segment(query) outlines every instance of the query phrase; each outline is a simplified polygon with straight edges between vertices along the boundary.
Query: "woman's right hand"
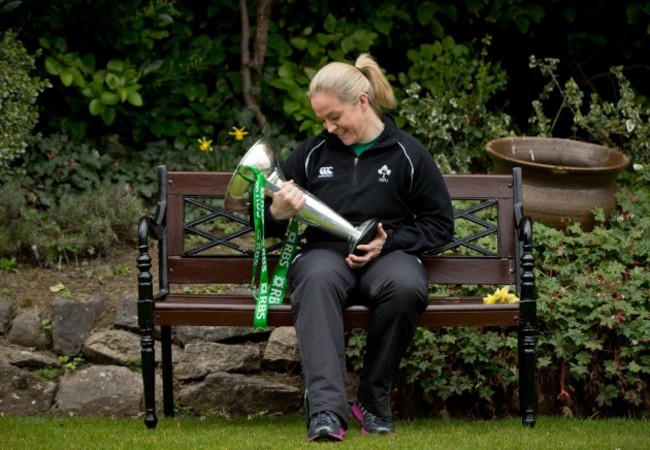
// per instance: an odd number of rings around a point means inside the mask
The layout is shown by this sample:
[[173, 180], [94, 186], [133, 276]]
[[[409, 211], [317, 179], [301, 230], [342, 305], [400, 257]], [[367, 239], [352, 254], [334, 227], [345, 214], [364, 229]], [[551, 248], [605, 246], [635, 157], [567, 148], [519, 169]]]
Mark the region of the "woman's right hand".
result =
[[294, 184], [293, 180], [290, 180], [283, 183], [279, 191], [272, 194], [272, 202], [270, 206], [270, 212], [275, 219], [279, 221], [287, 220], [293, 217], [304, 207], [306, 199], [302, 191]]

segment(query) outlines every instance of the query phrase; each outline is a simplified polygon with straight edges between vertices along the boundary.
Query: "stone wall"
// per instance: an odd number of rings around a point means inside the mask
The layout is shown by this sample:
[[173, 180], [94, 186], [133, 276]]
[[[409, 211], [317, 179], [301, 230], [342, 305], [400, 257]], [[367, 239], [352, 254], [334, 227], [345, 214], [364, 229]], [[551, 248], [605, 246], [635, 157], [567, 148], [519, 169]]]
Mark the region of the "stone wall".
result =
[[[11, 301], [0, 296], [0, 414], [29, 415], [52, 413], [71, 415], [100, 415], [118, 417], [136, 417], [144, 412], [142, 379], [140, 372], [140, 339], [137, 323], [137, 299], [123, 297], [114, 306], [101, 296], [84, 299], [57, 299], [51, 303], [49, 311], [17, 310]], [[272, 414], [296, 414], [301, 412], [303, 387], [300, 371], [299, 355], [295, 330], [290, 326], [255, 332], [249, 327], [177, 327], [174, 331], [173, 363], [174, 367], [175, 397], [179, 410], [199, 415], [221, 415], [233, 417], [259, 413]], [[160, 373], [156, 389], [158, 415], [162, 410]], [[156, 344], [156, 362], [160, 364], [160, 345]], [[106, 323], [107, 310], [112, 320]]]

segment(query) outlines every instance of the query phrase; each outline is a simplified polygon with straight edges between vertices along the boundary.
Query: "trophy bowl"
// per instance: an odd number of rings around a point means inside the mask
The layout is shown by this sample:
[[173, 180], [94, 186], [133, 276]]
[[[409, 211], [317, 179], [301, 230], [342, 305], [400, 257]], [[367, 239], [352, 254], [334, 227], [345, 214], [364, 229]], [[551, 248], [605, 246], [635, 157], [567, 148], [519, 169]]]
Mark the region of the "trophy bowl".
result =
[[[248, 212], [250, 209], [250, 204], [252, 200], [252, 193], [256, 175], [251, 169], [252, 168], [264, 173], [267, 189], [274, 187], [268, 185], [272, 182], [268, 179], [272, 178], [281, 184], [284, 180], [279, 180], [279, 178], [284, 178], [279, 167], [279, 162], [275, 153], [264, 139], [260, 139], [249, 149], [240, 162], [234, 172], [228, 186], [225, 198], [225, 206], [227, 210], [234, 212]], [[273, 176], [275, 170], [280, 173]]]

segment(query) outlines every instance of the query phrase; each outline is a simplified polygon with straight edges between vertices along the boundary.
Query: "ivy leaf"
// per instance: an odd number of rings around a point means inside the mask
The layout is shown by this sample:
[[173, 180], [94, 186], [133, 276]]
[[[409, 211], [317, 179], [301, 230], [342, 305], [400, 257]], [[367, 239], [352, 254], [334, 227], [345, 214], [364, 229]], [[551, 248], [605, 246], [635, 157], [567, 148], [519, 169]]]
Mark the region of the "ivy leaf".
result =
[[120, 100], [120, 99], [115, 93], [108, 91], [106, 91], [101, 94], [101, 100], [104, 104], [109, 105], [113, 105], [117, 104]]
[[68, 69], [64, 69], [60, 74], [60, 78], [64, 86], [68, 87], [72, 84], [73, 80], [73, 76], [72, 72]]
[[333, 33], [335, 31], [337, 22], [336, 18], [332, 15], [328, 14], [323, 25], [324, 25], [325, 30], [329, 33]]
[[101, 114], [104, 109], [104, 103], [99, 99], [93, 99], [89, 105], [89, 109], [90, 113], [94, 116]]
[[141, 95], [137, 92], [129, 92], [127, 97], [127, 101], [134, 106], [138, 107], [143, 105], [143, 101]]
[[51, 57], [47, 57], [45, 60], [45, 67], [48, 73], [52, 75], [58, 75], [60, 72], [60, 64], [55, 59]]
[[630, 372], [637, 373], [641, 370], [641, 366], [634, 361], [633, 361], [628, 365], [628, 369]]
[[417, 17], [418, 21], [421, 25], [425, 25], [431, 23], [435, 14], [438, 10], [438, 5], [428, 2], [420, 4], [417, 8]]

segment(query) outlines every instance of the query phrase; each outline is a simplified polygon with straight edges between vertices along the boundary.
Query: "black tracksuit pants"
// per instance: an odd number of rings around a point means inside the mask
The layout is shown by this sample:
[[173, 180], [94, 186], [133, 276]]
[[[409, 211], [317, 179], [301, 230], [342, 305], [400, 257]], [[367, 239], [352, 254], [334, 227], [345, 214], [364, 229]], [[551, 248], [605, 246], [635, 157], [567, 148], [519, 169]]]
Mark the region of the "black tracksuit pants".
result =
[[372, 310], [367, 335], [367, 342], [357, 399], [372, 414], [390, 418], [389, 389], [392, 372], [396, 370], [415, 331], [419, 314], [425, 309], [428, 299], [427, 274], [417, 257], [398, 251], [380, 256], [361, 269], [351, 270], [345, 262], [345, 254], [335, 249], [308, 249], [297, 256], [291, 267], [288, 276], [292, 291], [291, 298], [294, 323], [299, 341], [303, 373], [308, 395], [311, 414], [323, 411], [333, 411], [348, 425], [349, 409], [345, 388], [346, 368], [343, 310], [349, 304], [365, 304]]

